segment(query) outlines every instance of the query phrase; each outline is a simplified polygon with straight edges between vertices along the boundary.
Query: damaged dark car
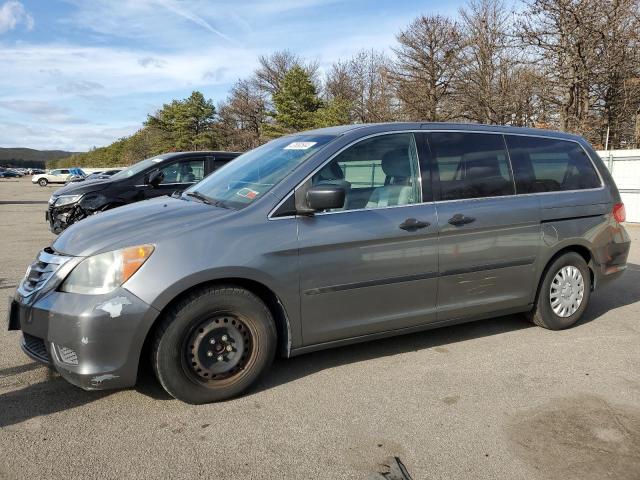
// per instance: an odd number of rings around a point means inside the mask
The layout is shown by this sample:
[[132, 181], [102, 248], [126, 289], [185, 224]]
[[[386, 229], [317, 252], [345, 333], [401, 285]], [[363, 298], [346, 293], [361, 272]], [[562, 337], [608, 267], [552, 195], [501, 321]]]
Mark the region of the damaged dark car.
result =
[[88, 216], [138, 201], [180, 192], [191, 186], [239, 155], [233, 152], [198, 151], [196, 152], [181, 152], [164, 154], [143, 160], [105, 179], [92, 180], [88, 179], [82, 182], [73, 182], [54, 192], [50, 199], [46, 216], [51, 232], [58, 234], [74, 223]]

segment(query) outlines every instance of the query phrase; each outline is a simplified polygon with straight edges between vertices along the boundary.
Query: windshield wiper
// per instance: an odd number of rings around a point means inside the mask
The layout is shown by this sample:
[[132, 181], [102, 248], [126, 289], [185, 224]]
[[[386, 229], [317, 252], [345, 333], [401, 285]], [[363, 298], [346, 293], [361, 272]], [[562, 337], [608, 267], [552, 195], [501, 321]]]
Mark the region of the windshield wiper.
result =
[[215, 200], [197, 191], [189, 191], [184, 193], [184, 195], [192, 197], [197, 199], [206, 204], [218, 207], [225, 208], [229, 208], [223, 201], [219, 200]]
[[189, 191], [184, 193], [184, 195], [195, 198], [206, 204], [213, 205], [214, 203], [210, 198], [197, 191]]

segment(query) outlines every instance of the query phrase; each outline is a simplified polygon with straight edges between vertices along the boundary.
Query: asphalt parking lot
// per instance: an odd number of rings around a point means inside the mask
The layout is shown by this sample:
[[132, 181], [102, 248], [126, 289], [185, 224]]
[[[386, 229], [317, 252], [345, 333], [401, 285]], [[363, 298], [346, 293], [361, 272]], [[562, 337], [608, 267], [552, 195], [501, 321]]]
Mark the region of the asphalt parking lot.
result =
[[[86, 392], [73, 387], [51, 371], [29, 360], [19, 349], [20, 333], [0, 329], [0, 478], [139, 478], [346, 479], [369, 478], [374, 472], [385, 472], [389, 457], [400, 457], [414, 480], [441, 479], [640, 479], [640, 226], [628, 226], [634, 244], [624, 278], [596, 292], [582, 322], [572, 329], [554, 333], [531, 325], [519, 317], [505, 317], [279, 360], [258, 386], [240, 398], [217, 404], [191, 407], [172, 399], [161, 390], [151, 375], [144, 375], [135, 389], [104, 392]], [[8, 300], [35, 254], [54, 239], [44, 221], [45, 202], [55, 187], [41, 188], [25, 180], [0, 180], [0, 313], [4, 319]]]

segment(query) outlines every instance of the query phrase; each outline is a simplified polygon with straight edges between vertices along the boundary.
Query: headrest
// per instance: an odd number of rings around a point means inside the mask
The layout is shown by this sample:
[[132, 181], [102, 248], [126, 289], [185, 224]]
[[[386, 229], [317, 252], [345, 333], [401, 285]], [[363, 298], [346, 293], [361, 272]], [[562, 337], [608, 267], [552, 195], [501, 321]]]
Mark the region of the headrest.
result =
[[388, 151], [383, 155], [381, 163], [382, 169], [384, 171], [385, 175], [396, 178], [407, 178], [411, 176], [411, 172], [410, 161], [407, 148], [398, 148]]
[[500, 176], [500, 167], [498, 158], [494, 155], [489, 154], [484, 156], [465, 157], [466, 167], [466, 178], [483, 178], [496, 176]]
[[344, 173], [338, 162], [332, 161], [323, 167], [317, 174], [317, 181], [321, 182], [323, 181], [340, 180], [344, 180]]

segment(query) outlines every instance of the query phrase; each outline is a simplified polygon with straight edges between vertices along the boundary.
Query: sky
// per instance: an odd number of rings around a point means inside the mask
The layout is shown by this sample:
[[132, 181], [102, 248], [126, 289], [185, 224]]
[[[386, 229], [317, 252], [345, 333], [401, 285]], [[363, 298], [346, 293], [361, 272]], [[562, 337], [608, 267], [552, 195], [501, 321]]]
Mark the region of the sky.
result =
[[216, 103], [226, 98], [229, 89], [234, 82], [250, 75], [257, 66], [259, 57], [285, 48], [319, 64], [324, 71], [336, 60], [347, 58], [363, 49], [389, 50], [395, 42], [395, 35], [421, 13], [455, 15], [463, 0], [351, 0], [45, 0], [0, 0], [0, 147], [22, 147], [79, 151], [106, 145], [139, 129], [146, 117], [171, 100], [187, 97], [193, 90], [199, 90]]

